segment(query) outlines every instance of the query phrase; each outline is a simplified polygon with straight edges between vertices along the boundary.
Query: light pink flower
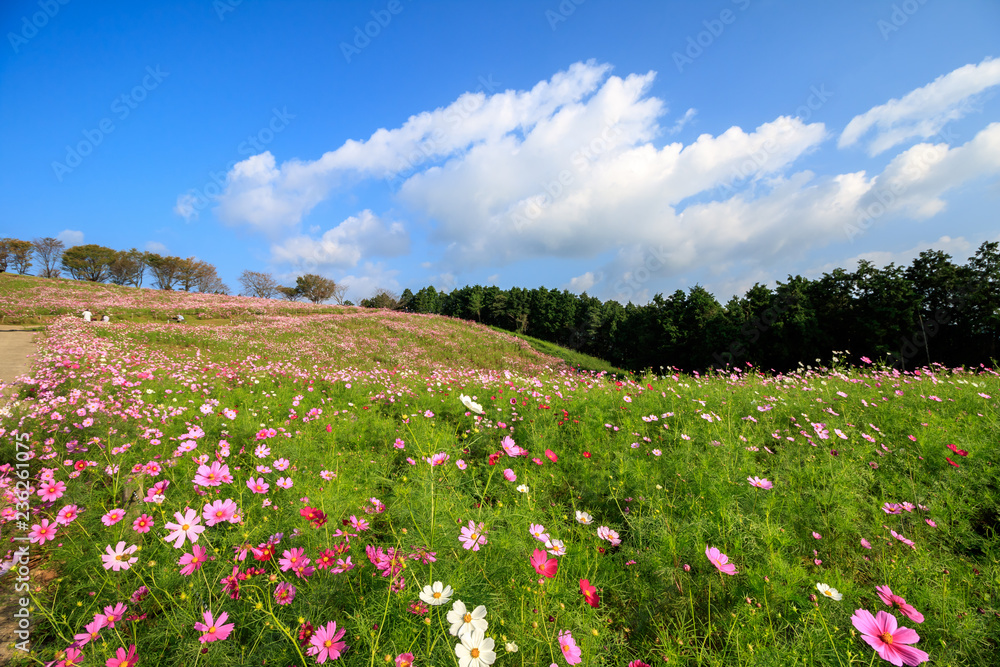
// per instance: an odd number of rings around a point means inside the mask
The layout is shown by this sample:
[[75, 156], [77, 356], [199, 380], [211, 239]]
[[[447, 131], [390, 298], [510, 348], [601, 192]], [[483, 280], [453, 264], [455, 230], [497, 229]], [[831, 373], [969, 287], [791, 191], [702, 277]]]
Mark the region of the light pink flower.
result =
[[227, 612], [222, 612], [217, 620], [213, 618], [213, 616], [210, 611], [203, 611], [203, 617], [204, 623], [198, 622], [194, 625], [195, 629], [204, 633], [198, 638], [201, 643], [217, 641], [226, 639], [235, 627], [233, 623], [226, 624], [228, 617]]
[[67, 485], [61, 481], [57, 481], [44, 484], [42, 484], [37, 493], [43, 501], [49, 502], [57, 500], [63, 496]]
[[706, 546], [706, 557], [718, 568], [720, 572], [730, 575], [736, 575], [737, 571], [734, 564], [730, 563], [727, 555], [722, 553], [718, 548]]
[[102, 523], [106, 526], [111, 526], [117, 523], [123, 519], [125, 515], [125, 511], [121, 509], [114, 509], [103, 515], [101, 519]]
[[202, 516], [209, 527], [213, 526], [224, 521], [234, 523], [237, 519], [238, 505], [231, 499], [217, 500], [210, 504], [206, 504], [203, 509]]
[[138, 561], [138, 557], [127, 557], [137, 550], [137, 545], [132, 545], [126, 548], [124, 541], [119, 541], [113, 551], [110, 545], [106, 545], [106, 554], [102, 554], [103, 565], [105, 569], [110, 569], [117, 572], [123, 569], [129, 569], [131, 565]]
[[49, 519], [42, 519], [41, 523], [32, 525], [28, 535], [30, 543], [44, 544], [47, 540], [53, 540], [56, 534], [57, 529], [55, 523], [50, 523]]
[[265, 494], [269, 489], [269, 484], [265, 482], [263, 477], [255, 479], [251, 477], [246, 484], [251, 491], [258, 494]]
[[569, 630], [564, 630], [559, 633], [558, 640], [564, 657], [568, 665], [574, 665], [582, 662], [582, 651], [577, 645]]
[[747, 479], [750, 485], [759, 488], [766, 490], [773, 488], [773, 483], [764, 478], [755, 477], [748, 477]]
[[67, 505], [60, 510], [56, 518], [56, 523], [64, 526], [68, 525], [79, 516], [78, 505]]
[[168, 542], [174, 541], [174, 547], [179, 549], [183, 547], [186, 538], [193, 543], [197, 542], [199, 534], [205, 530], [205, 526], [199, 525], [200, 519], [196, 510], [188, 508], [183, 516], [180, 512], [173, 513], [178, 523], [169, 522], [164, 526], [171, 533], [164, 539]]
[[907, 603], [905, 599], [893, 593], [888, 586], [878, 586], [876, 589], [879, 596], [883, 603], [892, 608], [898, 608], [901, 613], [911, 620], [917, 623], [922, 623], [925, 617], [911, 605]]
[[461, 529], [460, 541], [466, 550], [471, 549], [474, 551], [478, 551], [481, 545], [487, 544], [487, 540], [484, 531], [484, 525], [481, 521], [477, 527], [474, 521], [469, 520], [469, 524]]
[[193, 545], [192, 554], [185, 553], [180, 558], [178, 564], [182, 566], [180, 573], [185, 576], [191, 575], [200, 568], [203, 563], [207, 560], [207, 550], [198, 545]]
[[869, 611], [859, 608], [851, 618], [852, 624], [862, 635], [863, 640], [876, 650], [880, 657], [898, 667], [904, 664], [913, 667], [930, 659], [928, 654], [909, 645], [919, 641], [919, 635], [912, 629], [897, 626], [897, 619], [892, 615], [880, 610], [874, 618]]
[[509, 482], [515, 482], [517, 479], [517, 477], [513, 470], [509, 468], [504, 470], [503, 474], [505, 478]]

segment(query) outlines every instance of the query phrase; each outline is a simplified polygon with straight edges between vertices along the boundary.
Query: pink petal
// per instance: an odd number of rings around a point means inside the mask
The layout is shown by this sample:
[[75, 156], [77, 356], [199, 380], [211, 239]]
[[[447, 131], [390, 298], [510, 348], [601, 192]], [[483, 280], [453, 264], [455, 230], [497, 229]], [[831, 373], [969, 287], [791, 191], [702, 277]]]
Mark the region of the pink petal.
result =
[[912, 629], [904, 627], [900, 627], [893, 634], [893, 639], [894, 645], [899, 644], [913, 644], [919, 641], [920, 637], [916, 631]]
[[[876, 637], [882, 634], [882, 629], [870, 612], [864, 609], [858, 609], [851, 618], [852, 623], [856, 629], [864, 635], [871, 635]], [[877, 648], [874, 643], [872, 647]]]
[[896, 647], [896, 651], [904, 663], [912, 667], [929, 660], [929, 655], [923, 651], [910, 646], [902, 645]]

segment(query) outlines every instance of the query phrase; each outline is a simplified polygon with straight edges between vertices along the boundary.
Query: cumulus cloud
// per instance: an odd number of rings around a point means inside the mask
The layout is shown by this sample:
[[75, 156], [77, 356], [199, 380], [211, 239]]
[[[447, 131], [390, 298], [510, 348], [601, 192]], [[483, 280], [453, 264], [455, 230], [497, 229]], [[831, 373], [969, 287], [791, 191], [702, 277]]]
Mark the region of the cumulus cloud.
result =
[[83, 244], [84, 238], [84, 233], [81, 231], [66, 229], [57, 234], [56, 238], [64, 243], [67, 247], [71, 247]]
[[307, 236], [295, 236], [271, 247], [272, 258], [275, 262], [288, 264], [306, 272], [314, 272], [330, 268], [344, 269], [354, 267], [364, 258], [375, 256], [391, 257], [406, 254], [409, 250], [409, 236], [402, 224], [398, 222], [386, 222], [367, 209], [356, 216], [349, 217], [335, 227], [326, 231], [318, 238]]
[[161, 255], [165, 255], [169, 252], [167, 247], [163, 244], [159, 242], [151, 241], [146, 243], [144, 247], [146, 251]]
[[958, 120], [974, 110], [981, 93], [1000, 84], [1000, 59], [987, 58], [978, 64], [968, 64], [939, 77], [932, 82], [907, 94], [899, 99], [893, 99], [853, 118], [839, 137], [838, 146], [843, 148], [857, 143], [873, 129], [874, 133], [867, 146], [868, 155], [875, 156], [914, 137], [926, 139], [938, 134], [949, 121]]

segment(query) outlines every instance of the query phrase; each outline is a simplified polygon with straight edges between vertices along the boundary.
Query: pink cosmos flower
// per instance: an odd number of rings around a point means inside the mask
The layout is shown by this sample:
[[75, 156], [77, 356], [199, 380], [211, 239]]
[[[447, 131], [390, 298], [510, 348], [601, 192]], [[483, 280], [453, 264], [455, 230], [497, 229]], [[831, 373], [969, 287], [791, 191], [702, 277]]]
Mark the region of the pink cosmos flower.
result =
[[174, 541], [174, 547], [179, 549], [183, 547], [185, 539], [189, 539], [193, 543], [197, 542], [199, 534], [205, 530], [205, 526], [199, 525], [200, 518], [197, 511], [187, 507], [184, 516], [179, 512], [173, 513], [178, 523], [168, 522], [165, 526], [166, 529], [172, 532], [164, 539], [168, 542]]
[[766, 490], [773, 488], [773, 483], [764, 478], [755, 477], [748, 477], [747, 479], [751, 486], [752, 486]]
[[141, 534], [148, 533], [155, 523], [153, 518], [144, 513], [139, 517], [134, 520], [132, 526], [135, 531]]
[[103, 515], [101, 521], [106, 526], [111, 526], [117, 523], [123, 519], [125, 515], [124, 509], [114, 509]]
[[926, 652], [909, 646], [919, 640], [919, 635], [912, 629], [897, 626], [897, 619], [892, 615], [880, 610], [874, 618], [869, 611], [859, 608], [851, 618], [852, 624], [862, 635], [862, 639], [874, 649], [880, 657], [898, 667], [904, 664], [913, 667], [930, 659]]
[[136, 647], [134, 644], [129, 647], [128, 651], [121, 647], [117, 649], [115, 658], [111, 658], [106, 661], [106, 667], [135, 667], [138, 661], [136, 654]]
[[885, 502], [881, 509], [886, 513], [892, 515], [901, 514], [901, 506], [895, 503]]
[[284, 551], [279, 561], [280, 568], [283, 572], [294, 569], [303, 564], [309, 565], [310, 559], [304, 556], [305, 551], [304, 548], [292, 548], [294, 549]]
[[477, 527], [474, 521], [469, 520], [469, 524], [461, 529], [460, 541], [466, 550], [471, 549], [474, 551], [478, 551], [481, 545], [487, 544], [487, 540], [484, 531], [484, 525], [481, 521]]
[[269, 489], [269, 484], [264, 481], [263, 477], [255, 479], [251, 477], [246, 484], [249, 489], [254, 493], [261, 494], [265, 494]]
[[97, 618], [96, 618], [85, 626], [86, 632], [77, 634], [74, 637], [74, 644], [80, 647], [84, 646], [91, 641], [96, 640], [102, 627], [103, 627]]
[[359, 520], [355, 515], [350, 515], [350, 523], [353, 528], [357, 530], [362, 531], [368, 530], [370, 526], [368, 522], [363, 518]]
[[274, 598], [277, 603], [281, 605], [285, 605], [289, 604], [293, 601], [296, 594], [296, 588], [292, 584], [284, 582], [280, 582], [276, 588], [274, 594]]
[[931, 528], [936, 527], [936, 523], [931, 519], [927, 518], [929, 519], [925, 519], [925, 521]]
[[618, 546], [621, 542], [619, 534], [615, 531], [606, 526], [600, 526], [597, 531], [597, 535], [602, 539], [609, 541], [612, 546]]
[[414, 657], [412, 653], [408, 652], [397, 655], [395, 659], [395, 667], [412, 667], [413, 665]]
[[527, 456], [529, 452], [525, 449], [515, 444], [514, 440], [509, 436], [505, 436], [501, 443], [506, 454], [511, 457], [521, 456], [522, 455]]
[[576, 644], [569, 630], [564, 630], [559, 633], [558, 640], [564, 657], [568, 665], [574, 665], [582, 662], [582, 651]]
[[908, 618], [916, 623], [922, 623], [925, 617], [911, 605], [907, 603], [905, 599], [892, 593], [891, 589], [887, 586], [878, 586], [876, 589], [881, 600], [888, 606], [898, 608], [900, 612]]
[[284, 489], [289, 489], [293, 486], [293, 482], [291, 478], [287, 477], [279, 477], [276, 482], [278, 486]]
[[57, 500], [63, 496], [67, 485], [61, 481], [42, 484], [37, 493], [43, 501], [49, 502]]
[[138, 559], [138, 557], [127, 557], [137, 550], [137, 545], [132, 545], [126, 548], [124, 541], [119, 541], [113, 551], [110, 545], [106, 545], [106, 554], [101, 555], [105, 569], [110, 569], [117, 572], [123, 569], [129, 569]]
[[94, 620], [99, 624], [101, 628], [108, 627], [115, 630], [115, 623], [123, 620], [128, 608], [123, 603], [119, 603], [115, 606], [105, 606], [103, 614], [95, 614]]
[[196, 630], [203, 632], [199, 639], [200, 643], [205, 643], [222, 640], [226, 639], [235, 627], [233, 623], [225, 624], [228, 619], [228, 615], [225, 611], [220, 614], [218, 620], [214, 619], [210, 611], [205, 611], [203, 614], [204, 623], [196, 622], [194, 626]]
[[865, 538], [861, 538], [860, 542], [863, 547], [867, 549], [872, 549], [872, 545]]
[[545, 542], [549, 541], [549, 535], [545, 533], [545, 529], [543, 525], [539, 524], [530, 524], [529, 529], [530, 534], [538, 540], [544, 543]]
[[721, 553], [719, 549], [706, 545], [706, 557], [718, 568], [720, 572], [730, 575], [736, 575], [737, 571], [734, 564], [730, 563], [727, 555]]
[[558, 456], [550, 449], [546, 449], [545, 452], [545, 456], [550, 459], [549, 460], [553, 462], [557, 462], [558, 458]]
[[446, 462], [450, 459], [450, 455], [444, 452], [440, 452], [429, 457], [424, 457], [424, 460], [432, 466], [440, 465]]
[[60, 510], [56, 518], [56, 523], [64, 526], [68, 525], [79, 516], [78, 505], [67, 505]]
[[517, 479], [517, 477], [513, 470], [509, 468], [504, 470], [503, 474], [505, 478], [509, 482], [515, 482]]
[[185, 553], [180, 558], [178, 564], [182, 566], [180, 573], [185, 576], [191, 575], [200, 568], [203, 563], [207, 560], [207, 550], [200, 546], [194, 545], [192, 549], [193, 553], [189, 554]]
[[235, 522], [238, 505], [230, 498], [225, 500], [216, 500], [210, 504], [206, 504], [203, 509], [202, 516], [204, 518], [206, 525], [210, 527], [222, 522]]
[[33, 524], [28, 535], [31, 543], [43, 544], [49, 540], [53, 540], [56, 534], [56, 524], [50, 523], [48, 519], [43, 519], [40, 524]]
[[211, 487], [219, 486], [223, 483], [230, 483], [232, 479], [226, 464], [221, 464], [217, 461], [213, 461], [211, 466], [205, 465], [199, 466], [197, 473], [194, 479], [194, 483], [200, 486]]
[[530, 558], [530, 563], [537, 573], [548, 578], [553, 578], [557, 572], [558, 566], [558, 562], [555, 558], [547, 559], [547, 552], [540, 549], [535, 549]]
[[595, 587], [586, 579], [580, 579], [579, 583], [581, 591], [585, 598], [587, 603], [593, 608], [598, 608], [600, 604], [600, 598]]
[[310, 639], [310, 644], [306, 654], [316, 656], [318, 665], [328, 661], [338, 659], [347, 646], [341, 639], [345, 633], [344, 627], [338, 630], [335, 622], [328, 622], [325, 626], [316, 628], [313, 635]]
[[[467, 469], [467, 465], [465, 461], [461, 459], [460, 459], [456, 461], [456, 465], [459, 469], [463, 471]], [[402, 654], [405, 655], [407, 654]]]

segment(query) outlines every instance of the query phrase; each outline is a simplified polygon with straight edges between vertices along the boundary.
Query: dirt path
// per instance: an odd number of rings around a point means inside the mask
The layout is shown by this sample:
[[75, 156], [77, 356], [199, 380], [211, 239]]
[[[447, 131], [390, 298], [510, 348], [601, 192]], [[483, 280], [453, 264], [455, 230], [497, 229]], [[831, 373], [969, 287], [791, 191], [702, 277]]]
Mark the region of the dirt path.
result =
[[[15, 325], [0, 325], [0, 383], [9, 384], [17, 377], [30, 371], [31, 362], [36, 350], [35, 340], [38, 335], [39, 327], [26, 327]], [[19, 609], [15, 605], [14, 597], [9, 588], [14, 585], [9, 576], [4, 582], [4, 588], [8, 589], [0, 593], [0, 664], [7, 664], [16, 653], [10, 649], [10, 642], [14, 640], [15, 627], [13, 613]], [[9, 399], [11, 391], [7, 390], [0, 397], [0, 408]]]
[[13, 381], [15, 377], [27, 373], [30, 368], [31, 361], [29, 357], [35, 355], [35, 340], [41, 327], [13, 325], [0, 325], [0, 382], [9, 383]]

